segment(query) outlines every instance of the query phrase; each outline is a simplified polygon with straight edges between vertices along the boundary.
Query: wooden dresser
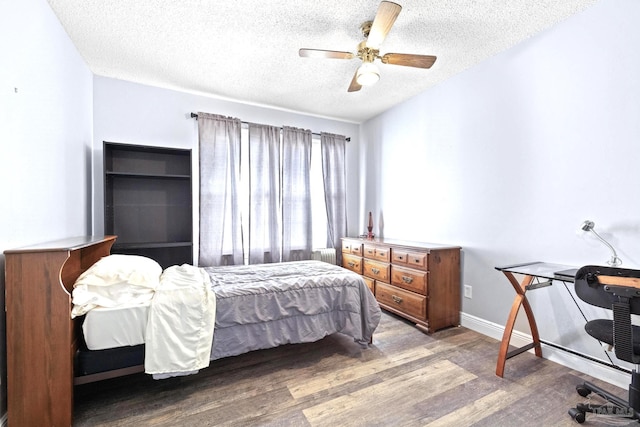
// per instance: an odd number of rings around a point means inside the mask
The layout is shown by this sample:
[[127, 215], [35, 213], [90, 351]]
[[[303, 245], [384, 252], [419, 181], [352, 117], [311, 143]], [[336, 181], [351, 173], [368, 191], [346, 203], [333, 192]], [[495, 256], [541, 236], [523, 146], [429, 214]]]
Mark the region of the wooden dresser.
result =
[[71, 298], [72, 286], [79, 275], [102, 257], [108, 255], [116, 236], [95, 237], [87, 236], [45, 243], [4, 252], [6, 261], [5, 271], [6, 317], [8, 425], [12, 427], [49, 426], [72, 426], [74, 373], [73, 366], [74, 356], [78, 343], [77, 326], [70, 316], [72, 304]]
[[382, 308], [401, 316], [415, 323], [418, 328], [428, 333], [450, 326], [458, 326], [460, 317], [460, 247], [434, 244], [396, 241], [388, 239], [378, 239], [342, 238], [342, 247], [343, 267], [362, 275]]

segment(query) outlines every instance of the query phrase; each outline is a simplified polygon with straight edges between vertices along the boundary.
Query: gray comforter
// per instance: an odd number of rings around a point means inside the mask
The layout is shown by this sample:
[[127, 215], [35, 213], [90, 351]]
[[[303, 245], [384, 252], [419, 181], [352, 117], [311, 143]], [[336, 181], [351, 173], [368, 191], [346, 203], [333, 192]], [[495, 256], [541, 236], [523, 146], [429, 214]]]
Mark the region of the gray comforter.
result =
[[205, 271], [209, 274], [216, 297], [217, 309], [211, 360], [236, 355], [254, 350], [270, 348], [289, 343], [313, 342], [333, 333], [340, 332], [353, 337], [355, 341], [364, 345], [370, 342], [372, 335], [380, 320], [381, 312], [377, 301], [360, 276], [341, 267], [318, 261], [300, 261], [296, 262], [242, 266], [206, 267]]

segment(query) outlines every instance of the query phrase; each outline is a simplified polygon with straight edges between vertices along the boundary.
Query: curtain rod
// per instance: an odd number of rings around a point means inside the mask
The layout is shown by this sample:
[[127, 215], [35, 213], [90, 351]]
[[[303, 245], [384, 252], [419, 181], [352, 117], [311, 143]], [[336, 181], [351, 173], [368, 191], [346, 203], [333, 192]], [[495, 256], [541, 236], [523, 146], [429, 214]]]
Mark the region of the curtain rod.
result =
[[[198, 114], [191, 112], [190, 114], [191, 118], [195, 118], [197, 121], [198, 117]], [[244, 125], [248, 125], [250, 123], [248, 122], [242, 121], [241, 123]], [[317, 133], [312, 133], [312, 135], [320, 137], [319, 136], [321, 135]], [[346, 137], [345, 140], [348, 142], [350, 142], [350, 137]]]

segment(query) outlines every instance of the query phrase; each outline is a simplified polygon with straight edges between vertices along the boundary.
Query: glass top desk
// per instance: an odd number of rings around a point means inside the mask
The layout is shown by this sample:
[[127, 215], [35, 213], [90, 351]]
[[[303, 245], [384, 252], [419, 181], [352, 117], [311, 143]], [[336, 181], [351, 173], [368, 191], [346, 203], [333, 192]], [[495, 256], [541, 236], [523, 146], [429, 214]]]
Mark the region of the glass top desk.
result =
[[[542, 357], [541, 342], [533, 312], [526, 297], [526, 292], [552, 285], [553, 280], [558, 280], [566, 282], [573, 282], [577, 268], [565, 265], [542, 262], [531, 262], [494, 268], [499, 271], [503, 272], [515, 290], [516, 294], [504, 331], [497, 362], [496, 376], [503, 377], [506, 360], [533, 348], [537, 357]], [[509, 345], [517, 316], [521, 306], [524, 308], [530, 328], [532, 337], [532, 343], [508, 352]], [[513, 274], [525, 275], [523, 279], [519, 282]]]

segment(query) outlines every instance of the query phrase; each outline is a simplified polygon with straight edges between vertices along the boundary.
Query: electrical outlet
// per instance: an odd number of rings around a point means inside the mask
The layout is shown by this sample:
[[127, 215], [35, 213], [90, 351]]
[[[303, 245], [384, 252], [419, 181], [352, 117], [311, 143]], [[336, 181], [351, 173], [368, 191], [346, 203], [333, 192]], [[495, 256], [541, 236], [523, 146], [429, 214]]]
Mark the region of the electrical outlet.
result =
[[472, 286], [468, 285], [464, 285], [464, 297], [471, 299], [472, 297]]

